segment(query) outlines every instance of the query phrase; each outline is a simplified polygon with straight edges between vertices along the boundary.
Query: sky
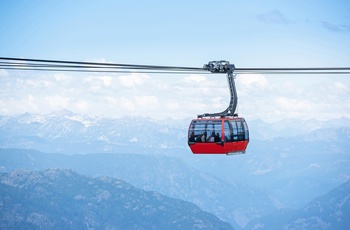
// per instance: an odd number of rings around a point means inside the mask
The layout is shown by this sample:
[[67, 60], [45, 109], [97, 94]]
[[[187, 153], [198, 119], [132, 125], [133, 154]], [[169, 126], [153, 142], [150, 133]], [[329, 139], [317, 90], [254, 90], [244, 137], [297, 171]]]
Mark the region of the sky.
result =
[[[345, 0], [299, 0], [291, 1], [281, 0], [213, 1], [117, 0], [85, 1], [74, 0], [30, 1], [18, 0], [14, 1], [0, 1], [0, 57], [9, 57], [79, 61], [109, 62], [125, 64], [140, 64], [201, 67], [210, 61], [226, 60], [238, 67], [350, 67], [350, 2]], [[219, 112], [226, 109], [230, 98], [225, 74], [205, 74], [201, 75], [179, 74], [111, 74], [54, 72], [16, 71], [0, 69], [0, 115], [13, 115], [27, 113], [47, 114], [55, 111], [66, 110], [85, 115], [116, 118], [124, 116], [144, 116], [156, 119], [172, 118], [176, 119], [195, 118], [198, 114]], [[269, 122], [287, 119], [311, 119], [326, 120], [345, 117], [350, 118], [350, 75], [287, 75], [251, 74], [235, 76], [238, 95], [238, 114], [248, 120], [260, 119]]]

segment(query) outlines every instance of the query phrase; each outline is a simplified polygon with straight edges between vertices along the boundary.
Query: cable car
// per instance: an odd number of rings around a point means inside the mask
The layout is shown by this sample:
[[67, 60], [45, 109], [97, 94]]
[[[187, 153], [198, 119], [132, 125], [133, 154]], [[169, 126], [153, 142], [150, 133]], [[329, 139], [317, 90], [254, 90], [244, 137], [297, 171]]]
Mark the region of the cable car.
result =
[[244, 153], [248, 145], [249, 139], [249, 132], [247, 124], [244, 118], [232, 117], [226, 117], [222, 118], [203, 118], [193, 119], [189, 127], [188, 134], [188, 143], [191, 150], [194, 154], [239, 154]]
[[229, 64], [227, 61], [213, 61], [204, 66], [204, 69], [211, 71], [213, 73], [227, 73], [227, 77], [231, 96], [230, 103], [227, 109], [222, 112], [216, 113], [209, 113], [198, 115], [197, 119], [193, 119], [189, 125], [188, 134], [188, 144], [193, 154], [225, 154], [229, 155], [234, 154], [240, 154], [245, 153], [249, 142], [249, 133], [248, 126], [244, 118], [239, 117], [235, 112], [237, 105], [237, 95], [234, 78], [234, 65]]

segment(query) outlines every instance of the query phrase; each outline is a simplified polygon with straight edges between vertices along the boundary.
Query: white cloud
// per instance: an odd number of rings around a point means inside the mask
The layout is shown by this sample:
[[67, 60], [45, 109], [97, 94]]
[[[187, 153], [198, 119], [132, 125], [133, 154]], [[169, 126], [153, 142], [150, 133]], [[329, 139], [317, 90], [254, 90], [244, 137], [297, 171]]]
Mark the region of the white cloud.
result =
[[[6, 106], [2, 108], [6, 108], [5, 111], [2, 109], [3, 112], [10, 114], [15, 114], [29, 112], [37, 113], [41, 111], [42, 107], [40, 103], [40, 99], [39, 99], [34, 96], [30, 94], [27, 95], [23, 95], [23, 97], [15, 98], [10, 98], [3, 100], [0, 104], [2, 104], [6, 105]], [[44, 111], [47, 112], [47, 111], [48, 110]]]
[[315, 109], [315, 105], [311, 102], [305, 99], [304, 100], [298, 99], [294, 99], [282, 97], [278, 97], [276, 100], [276, 104], [280, 110], [282, 110], [286, 112], [287, 113], [297, 112], [314, 110]]
[[25, 100], [25, 102], [23, 103], [26, 107], [27, 105], [29, 109], [32, 109], [37, 111], [37, 110], [41, 108], [38, 108], [38, 105], [39, 103], [36, 102], [39, 101], [33, 96], [29, 94]]
[[322, 166], [318, 163], [312, 163], [307, 166], [310, 168], [319, 168]]
[[90, 77], [86, 78], [85, 82], [89, 84], [92, 84], [96, 86], [96, 85], [101, 86], [105, 86], [107, 87], [111, 85], [113, 81], [113, 77], [109, 76], [92, 76], [94, 77]]
[[76, 108], [80, 111], [87, 111], [89, 108], [89, 103], [86, 101], [84, 100], [80, 100], [74, 103], [74, 107]]
[[[82, 87], [82, 89], [87, 89], [92, 92], [95, 93], [101, 92], [101, 90], [112, 86], [114, 82], [112, 81], [114, 80], [113, 77], [107, 76], [95, 76], [91, 77], [83, 78], [85, 79], [78, 84], [80, 84], [79, 86], [72, 84], [71, 85], [71, 86], [76, 87]], [[82, 84], [84, 85], [81, 85]]]
[[59, 81], [64, 82], [68, 82], [71, 77], [68, 76], [68, 75], [60, 73], [55, 73], [57, 74], [53, 74], [53, 77], [56, 81], [61, 82]]
[[44, 80], [28, 79], [18, 79], [17, 82], [17, 84], [22, 86], [23, 87], [33, 88], [37, 90], [38, 89], [47, 87], [52, 86], [53, 82], [53, 81], [42, 79]]
[[201, 75], [192, 75], [182, 78], [185, 80], [183, 81], [189, 84], [195, 84], [203, 82], [206, 82], [207, 80], [207, 78], [205, 76]]
[[[211, 97], [210, 104], [212, 104], [213, 108], [213, 109], [217, 110], [223, 110], [221, 111], [225, 110], [229, 103], [229, 99], [228, 97], [225, 101], [223, 97], [213, 97], [212, 99]], [[216, 111], [218, 112], [220, 111]]]
[[127, 98], [125, 97], [121, 97], [120, 100], [120, 108], [124, 110], [130, 111], [134, 111], [136, 107], [135, 106], [133, 102]]
[[105, 86], [110, 86], [112, 83], [113, 78], [108, 76], [103, 76], [105, 77], [100, 77], [100, 78], [103, 82]]
[[[225, 75], [188, 75], [172, 76], [136, 74], [132, 75], [74, 76], [76, 75], [46, 73], [41, 75], [28, 77], [24, 76], [14, 76], [9, 77], [0, 78], [2, 87], [0, 91], [0, 97], [1, 113], [8, 114], [27, 112], [43, 113], [66, 109], [79, 113], [94, 115], [117, 117], [128, 115], [142, 115], [157, 118], [163, 118], [170, 117], [177, 118], [194, 117], [198, 114], [220, 112], [226, 109], [230, 100], [228, 87]], [[239, 115], [249, 119], [262, 119], [267, 121], [280, 120], [286, 118], [319, 118], [321, 114], [324, 119], [345, 116], [350, 117], [350, 97], [349, 92], [350, 82], [342, 78], [322, 79], [314, 77], [302, 78], [296, 78], [292, 76], [277, 76], [250, 74], [250, 75], [237, 75], [236, 82], [238, 94], [238, 109]]]
[[331, 88], [332, 89], [336, 91], [345, 92], [345, 93], [349, 92], [349, 88], [344, 84], [340, 82], [335, 82]]
[[61, 110], [69, 106], [70, 98], [69, 97], [59, 96], [46, 96], [45, 99], [44, 99], [47, 105], [56, 110]]
[[237, 79], [236, 81], [240, 83], [243, 86], [249, 88], [257, 87], [260, 88], [266, 88], [268, 84], [268, 82], [265, 76], [260, 74], [246, 74], [241, 77], [237, 77]]
[[125, 75], [118, 77], [119, 80], [121, 85], [128, 88], [134, 88], [135, 86], [143, 84], [148, 81], [150, 77], [146, 75], [136, 74], [131, 74], [129, 75]]
[[[250, 119], [262, 119], [266, 121], [274, 121], [287, 118], [308, 119], [329, 119], [343, 117], [350, 117], [350, 96], [348, 93], [350, 82], [345, 81], [340, 78], [340, 81], [334, 79], [322, 78], [318, 76], [269, 76], [267, 82], [258, 83], [259, 81], [246, 82], [242, 84], [237, 84], [238, 90], [238, 111], [240, 115]], [[238, 76], [238, 79], [247, 77], [243, 76]], [[254, 85], [257, 87], [249, 87]]]
[[260, 21], [264, 23], [281, 24], [289, 24], [290, 22], [290, 20], [281, 12], [277, 10], [273, 10], [266, 13], [257, 15], [257, 19]]
[[114, 106], [118, 103], [115, 97], [109, 96], [108, 95], [105, 99], [107, 103], [113, 106]]
[[[184, 107], [182, 108], [187, 109], [188, 109], [190, 114], [195, 114], [199, 113], [200, 114], [209, 112], [211, 113], [209, 109], [208, 111], [208, 103], [205, 103], [193, 101], [185, 101], [187, 102], [183, 103]], [[196, 112], [198, 113], [195, 113]]]
[[155, 96], [135, 96], [134, 99], [137, 106], [141, 108], [145, 108], [149, 109], [156, 108], [159, 106], [159, 101], [157, 97]]
[[7, 71], [3, 69], [0, 69], [0, 77], [7, 76], [9, 75]]
[[181, 104], [179, 102], [175, 101], [169, 101], [165, 103], [165, 108], [173, 112], [174, 111], [180, 110], [181, 108]]
[[138, 142], [138, 138], [135, 137], [131, 139], [130, 138], [129, 142]]
[[241, 76], [239, 75], [236, 79], [236, 83], [237, 91], [238, 91], [242, 94], [249, 94], [253, 92], [255, 92], [259, 90], [265, 90], [268, 86], [268, 82], [265, 76], [260, 74], [246, 74]]

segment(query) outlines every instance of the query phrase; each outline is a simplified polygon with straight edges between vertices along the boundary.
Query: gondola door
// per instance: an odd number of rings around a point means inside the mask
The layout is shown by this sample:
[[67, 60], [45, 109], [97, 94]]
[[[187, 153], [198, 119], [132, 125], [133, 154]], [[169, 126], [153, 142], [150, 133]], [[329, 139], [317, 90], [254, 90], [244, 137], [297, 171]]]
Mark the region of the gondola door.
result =
[[233, 134], [232, 131], [232, 127], [229, 121], [228, 120], [224, 120], [224, 148], [226, 153], [234, 152], [233, 151], [232, 138]]

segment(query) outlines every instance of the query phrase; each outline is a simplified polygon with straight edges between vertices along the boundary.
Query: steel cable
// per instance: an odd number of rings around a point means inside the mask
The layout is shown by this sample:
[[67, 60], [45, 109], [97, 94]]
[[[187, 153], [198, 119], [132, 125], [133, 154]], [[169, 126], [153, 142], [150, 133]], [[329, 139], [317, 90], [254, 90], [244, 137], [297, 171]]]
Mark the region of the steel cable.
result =
[[[210, 74], [207, 69], [195, 67], [163, 66], [151, 65], [120, 64], [114, 63], [86, 62], [70, 61], [36, 59], [0, 57], [0, 69], [13, 70], [45, 71], [85, 72], [104, 73], [151, 73], [174, 74]], [[300, 68], [234, 68], [233, 72], [236, 74], [330, 74], [350, 74], [350, 67], [302, 67]]]

